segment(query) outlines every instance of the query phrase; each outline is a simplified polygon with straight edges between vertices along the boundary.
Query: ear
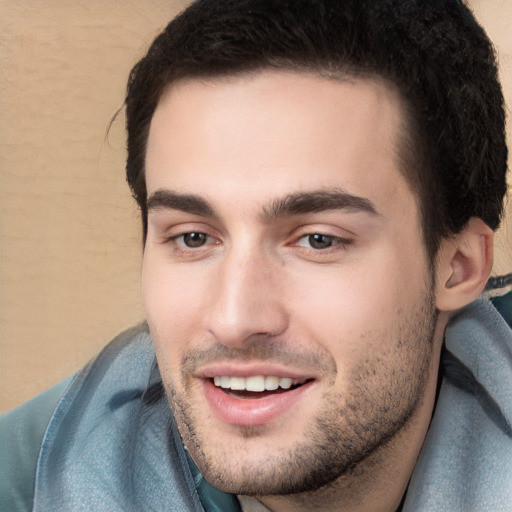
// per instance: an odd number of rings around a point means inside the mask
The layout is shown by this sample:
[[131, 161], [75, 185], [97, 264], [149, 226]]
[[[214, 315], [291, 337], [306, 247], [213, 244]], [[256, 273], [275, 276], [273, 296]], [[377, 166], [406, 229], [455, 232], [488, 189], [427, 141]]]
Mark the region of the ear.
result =
[[463, 230], [453, 237], [448, 238], [443, 241], [438, 252], [436, 272], [437, 290], [437, 306], [440, 311], [452, 311], [460, 308], [476, 299], [484, 289], [492, 269], [494, 232], [479, 218], [471, 218]]

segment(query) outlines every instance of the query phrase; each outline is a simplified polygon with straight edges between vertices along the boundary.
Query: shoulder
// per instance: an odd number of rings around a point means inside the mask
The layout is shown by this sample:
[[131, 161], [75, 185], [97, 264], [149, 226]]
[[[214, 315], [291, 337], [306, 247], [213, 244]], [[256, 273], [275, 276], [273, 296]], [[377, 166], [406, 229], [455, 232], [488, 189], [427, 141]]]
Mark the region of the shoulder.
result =
[[145, 328], [141, 325], [123, 332], [108, 344], [98, 356], [80, 371], [18, 407], [0, 415], [0, 511], [18, 512], [32, 510], [35, 489], [36, 471], [49, 426], [55, 419], [56, 412], [72, 399], [78, 389], [84, 389], [90, 392], [95, 383], [90, 384], [87, 380], [92, 368], [111, 365], [116, 358]]
[[0, 459], [0, 510], [19, 511], [31, 510], [37, 460], [42, 441], [47, 425], [58, 402], [72, 380], [74, 376], [71, 376], [27, 402], [5, 413], [0, 416], [0, 446], [2, 446], [2, 455]]

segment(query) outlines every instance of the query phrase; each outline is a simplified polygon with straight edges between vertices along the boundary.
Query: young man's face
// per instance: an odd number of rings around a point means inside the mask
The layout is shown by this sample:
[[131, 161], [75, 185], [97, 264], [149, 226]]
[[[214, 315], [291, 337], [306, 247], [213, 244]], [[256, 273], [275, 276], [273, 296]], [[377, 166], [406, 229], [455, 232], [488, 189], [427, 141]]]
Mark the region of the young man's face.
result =
[[268, 71], [236, 78], [183, 82], [173, 86], [161, 100], [152, 120], [147, 152], [147, 182], [149, 202], [149, 222], [143, 269], [144, 302], [163, 380], [185, 444], [209, 482], [229, 492], [266, 495], [313, 489], [338, 477], [391, 440], [400, 438], [419, 414], [428, 417], [430, 405], [422, 399], [426, 388], [430, 397], [435, 386], [438, 346], [432, 339], [436, 319], [432, 281], [422, 239], [417, 201], [400, 172], [399, 141], [403, 121], [398, 97], [386, 84], [368, 80], [330, 80], [311, 74]]

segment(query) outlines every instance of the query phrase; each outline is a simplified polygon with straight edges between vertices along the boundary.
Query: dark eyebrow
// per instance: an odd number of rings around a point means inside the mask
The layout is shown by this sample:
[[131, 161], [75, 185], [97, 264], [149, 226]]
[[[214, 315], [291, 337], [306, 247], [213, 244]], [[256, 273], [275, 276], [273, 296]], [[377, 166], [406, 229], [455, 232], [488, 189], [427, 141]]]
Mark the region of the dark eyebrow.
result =
[[295, 193], [286, 196], [286, 197], [273, 200], [270, 205], [264, 208], [264, 218], [268, 221], [274, 221], [280, 217], [286, 217], [296, 215], [326, 211], [327, 210], [338, 210], [342, 209], [357, 212], [364, 212], [373, 215], [379, 215], [374, 204], [369, 199], [353, 195], [338, 189], [327, 191], [319, 191]]
[[[263, 220], [267, 222], [273, 222], [282, 217], [333, 210], [346, 210], [356, 212], [363, 212], [375, 215], [379, 215], [374, 205], [369, 199], [353, 195], [338, 189], [332, 190], [295, 193], [271, 201], [269, 205], [263, 208]], [[147, 203], [147, 211], [162, 209], [171, 209], [206, 217], [216, 218], [217, 216], [212, 206], [202, 197], [192, 194], [181, 194], [165, 189], [159, 189], [149, 196]]]
[[159, 189], [149, 196], [147, 203], [147, 210], [170, 209], [207, 217], [216, 217], [214, 210], [206, 200], [198, 196], [190, 194], [182, 194], [176, 193], [170, 190]]

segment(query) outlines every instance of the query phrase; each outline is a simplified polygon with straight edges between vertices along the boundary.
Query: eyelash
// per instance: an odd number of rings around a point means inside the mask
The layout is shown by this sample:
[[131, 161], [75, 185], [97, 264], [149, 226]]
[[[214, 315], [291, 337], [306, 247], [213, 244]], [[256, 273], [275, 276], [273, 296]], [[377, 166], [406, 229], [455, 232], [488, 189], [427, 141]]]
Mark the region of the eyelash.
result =
[[[194, 251], [194, 252], [200, 249], [203, 249], [206, 245], [210, 245], [208, 242], [216, 239], [207, 233], [200, 231], [189, 231], [170, 236], [162, 240], [162, 244], [172, 246], [175, 251], [185, 253], [185, 252]], [[204, 242], [197, 246], [189, 245], [184, 241], [187, 236], [201, 236]]]
[[[344, 250], [352, 243], [351, 239], [344, 238], [319, 232], [306, 233], [297, 238], [292, 246], [298, 247], [313, 254], [329, 254], [334, 251]], [[210, 235], [201, 231], [190, 231], [168, 237], [163, 240], [163, 244], [172, 245], [174, 250], [182, 254], [193, 253], [210, 245], [209, 241], [216, 240]], [[186, 242], [186, 237], [200, 237], [199, 244], [195, 246]], [[314, 244], [322, 240], [326, 243], [325, 247], [314, 247]], [[301, 243], [302, 239], [306, 241], [307, 245]]]
[[[319, 232], [315, 232], [311, 233], [307, 233], [302, 235], [297, 239], [296, 246], [303, 247], [308, 250], [316, 252], [327, 252], [331, 250], [344, 249], [353, 242], [352, 240], [345, 238], [335, 236]], [[317, 242], [319, 238], [328, 239], [329, 243], [330, 244], [323, 248], [313, 247], [315, 237]], [[298, 243], [302, 240], [307, 240], [310, 247], [306, 247]]]
[[[178, 239], [182, 239], [182, 243], [180, 244], [190, 249], [192, 249], [204, 246], [207, 241], [213, 237], [203, 232], [197, 231], [193, 231], [184, 233], [171, 238], [178, 243]], [[192, 245], [188, 245], [185, 241], [185, 238], [189, 236], [195, 238], [200, 237], [200, 242], [205, 242], [198, 245], [193, 245], [194, 240], [191, 239]]]

